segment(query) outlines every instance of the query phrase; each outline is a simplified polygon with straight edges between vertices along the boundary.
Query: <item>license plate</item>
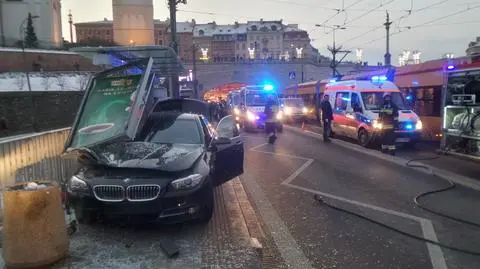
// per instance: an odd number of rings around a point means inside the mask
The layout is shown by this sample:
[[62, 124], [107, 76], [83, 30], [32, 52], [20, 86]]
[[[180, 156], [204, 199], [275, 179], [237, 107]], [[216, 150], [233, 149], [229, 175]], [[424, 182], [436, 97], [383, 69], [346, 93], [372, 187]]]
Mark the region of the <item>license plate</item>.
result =
[[398, 138], [397, 137], [396, 142], [404, 143], [405, 142], [410, 142], [410, 138]]

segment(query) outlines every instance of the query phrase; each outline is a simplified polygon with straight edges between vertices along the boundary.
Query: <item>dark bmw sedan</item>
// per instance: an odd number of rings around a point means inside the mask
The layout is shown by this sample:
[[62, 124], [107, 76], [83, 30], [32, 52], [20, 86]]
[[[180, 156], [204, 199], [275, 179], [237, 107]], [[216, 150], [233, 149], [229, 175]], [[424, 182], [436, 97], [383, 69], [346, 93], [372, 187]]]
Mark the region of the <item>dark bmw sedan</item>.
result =
[[98, 144], [77, 150], [83, 167], [70, 179], [67, 185], [69, 203], [72, 207], [79, 222], [87, 223], [100, 218], [125, 217], [166, 222], [181, 222], [189, 220], [197, 220], [201, 222], [208, 222], [212, 215], [214, 204], [213, 188], [243, 173], [244, 150], [242, 141], [233, 118], [229, 115], [220, 120], [216, 129], [213, 129], [207, 118], [199, 114], [174, 111], [163, 111], [150, 114], [137, 138], [132, 141], [117, 140]]

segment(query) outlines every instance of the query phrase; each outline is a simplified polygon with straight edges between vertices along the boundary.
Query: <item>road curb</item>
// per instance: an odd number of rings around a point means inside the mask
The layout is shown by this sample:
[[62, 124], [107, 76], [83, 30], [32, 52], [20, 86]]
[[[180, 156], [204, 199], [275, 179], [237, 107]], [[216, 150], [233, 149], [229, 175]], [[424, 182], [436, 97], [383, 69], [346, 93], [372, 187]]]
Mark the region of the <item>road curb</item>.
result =
[[[236, 178], [214, 189], [215, 197], [215, 202], [214, 215], [205, 230], [203, 258], [204, 268], [241, 268], [254, 269], [261, 268], [262, 246], [259, 242], [260, 238], [251, 237], [259, 231], [254, 229], [255, 225], [259, 225], [256, 217], [251, 217], [255, 212], [244, 192], [239, 179]], [[225, 253], [235, 253], [235, 255], [225, 255]]]
[[[396, 164], [403, 167], [407, 167], [426, 174], [431, 175], [435, 175], [445, 180], [447, 180], [463, 186], [480, 192], [480, 181], [467, 177], [461, 175], [457, 175], [451, 172], [440, 169], [424, 163], [415, 160], [412, 164], [413, 164], [425, 167], [426, 168], [411, 167], [407, 165], [410, 160], [399, 157], [383, 154], [379, 152], [370, 150], [347, 142], [336, 139], [332, 139], [334, 144], [338, 145], [344, 148], [350, 149], [380, 159]], [[314, 138], [319, 140], [323, 140], [322, 135], [315, 132], [299, 129], [301, 128], [285, 125], [284, 124], [284, 128], [285, 128], [294, 132]]]

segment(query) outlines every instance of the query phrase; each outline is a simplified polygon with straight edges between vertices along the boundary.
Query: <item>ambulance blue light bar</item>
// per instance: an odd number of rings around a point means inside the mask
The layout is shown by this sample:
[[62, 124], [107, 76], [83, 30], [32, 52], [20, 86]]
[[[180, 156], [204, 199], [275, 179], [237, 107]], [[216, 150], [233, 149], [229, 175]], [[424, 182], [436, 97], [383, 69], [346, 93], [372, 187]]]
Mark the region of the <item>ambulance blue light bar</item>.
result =
[[373, 76], [371, 79], [372, 82], [375, 83], [384, 82], [388, 80], [387, 76]]
[[448, 65], [447, 68], [448, 70], [452, 70], [456, 68], [455, 67], [454, 65]]
[[264, 85], [263, 89], [267, 91], [270, 91], [274, 89], [274, 86], [270, 84], [266, 84], [268, 85]]

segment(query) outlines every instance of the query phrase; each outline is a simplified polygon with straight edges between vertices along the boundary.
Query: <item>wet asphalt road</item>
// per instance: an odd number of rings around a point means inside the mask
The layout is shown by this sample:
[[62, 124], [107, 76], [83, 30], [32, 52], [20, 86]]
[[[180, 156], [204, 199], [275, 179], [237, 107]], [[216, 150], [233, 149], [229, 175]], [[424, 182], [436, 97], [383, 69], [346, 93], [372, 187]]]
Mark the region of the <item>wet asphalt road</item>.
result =
[[[416, 236], [439, 240], [441, 243], [473, 251], [480, 252], [480, 228], [458, 223], [424, 211], [414, 205], [413, 198], [420, 193], [448, 186], [446, 182], [438, 178], [333, 144], [324, 144], [319, 140], [285, 129], [274, 146], [268, 145], [262, 133], [244, 134], [246, 144], [245, 173], [240, 177], [252, 201], [266, 225], [285, 261], [292, 268], [343, 268], [374, 269], [378, 268], [465, 269], [480, 268], [480, 257], [457, 252], [427, 244], [378, 225], [326, 206], [313, 199], [314, 193], [321, 193], [327, 202], [344, 209], [349, 210]], [[460, 186], [450, 191], [426, 197], [421, 201], [429, 208], [480, 224], [480, 193]]]

